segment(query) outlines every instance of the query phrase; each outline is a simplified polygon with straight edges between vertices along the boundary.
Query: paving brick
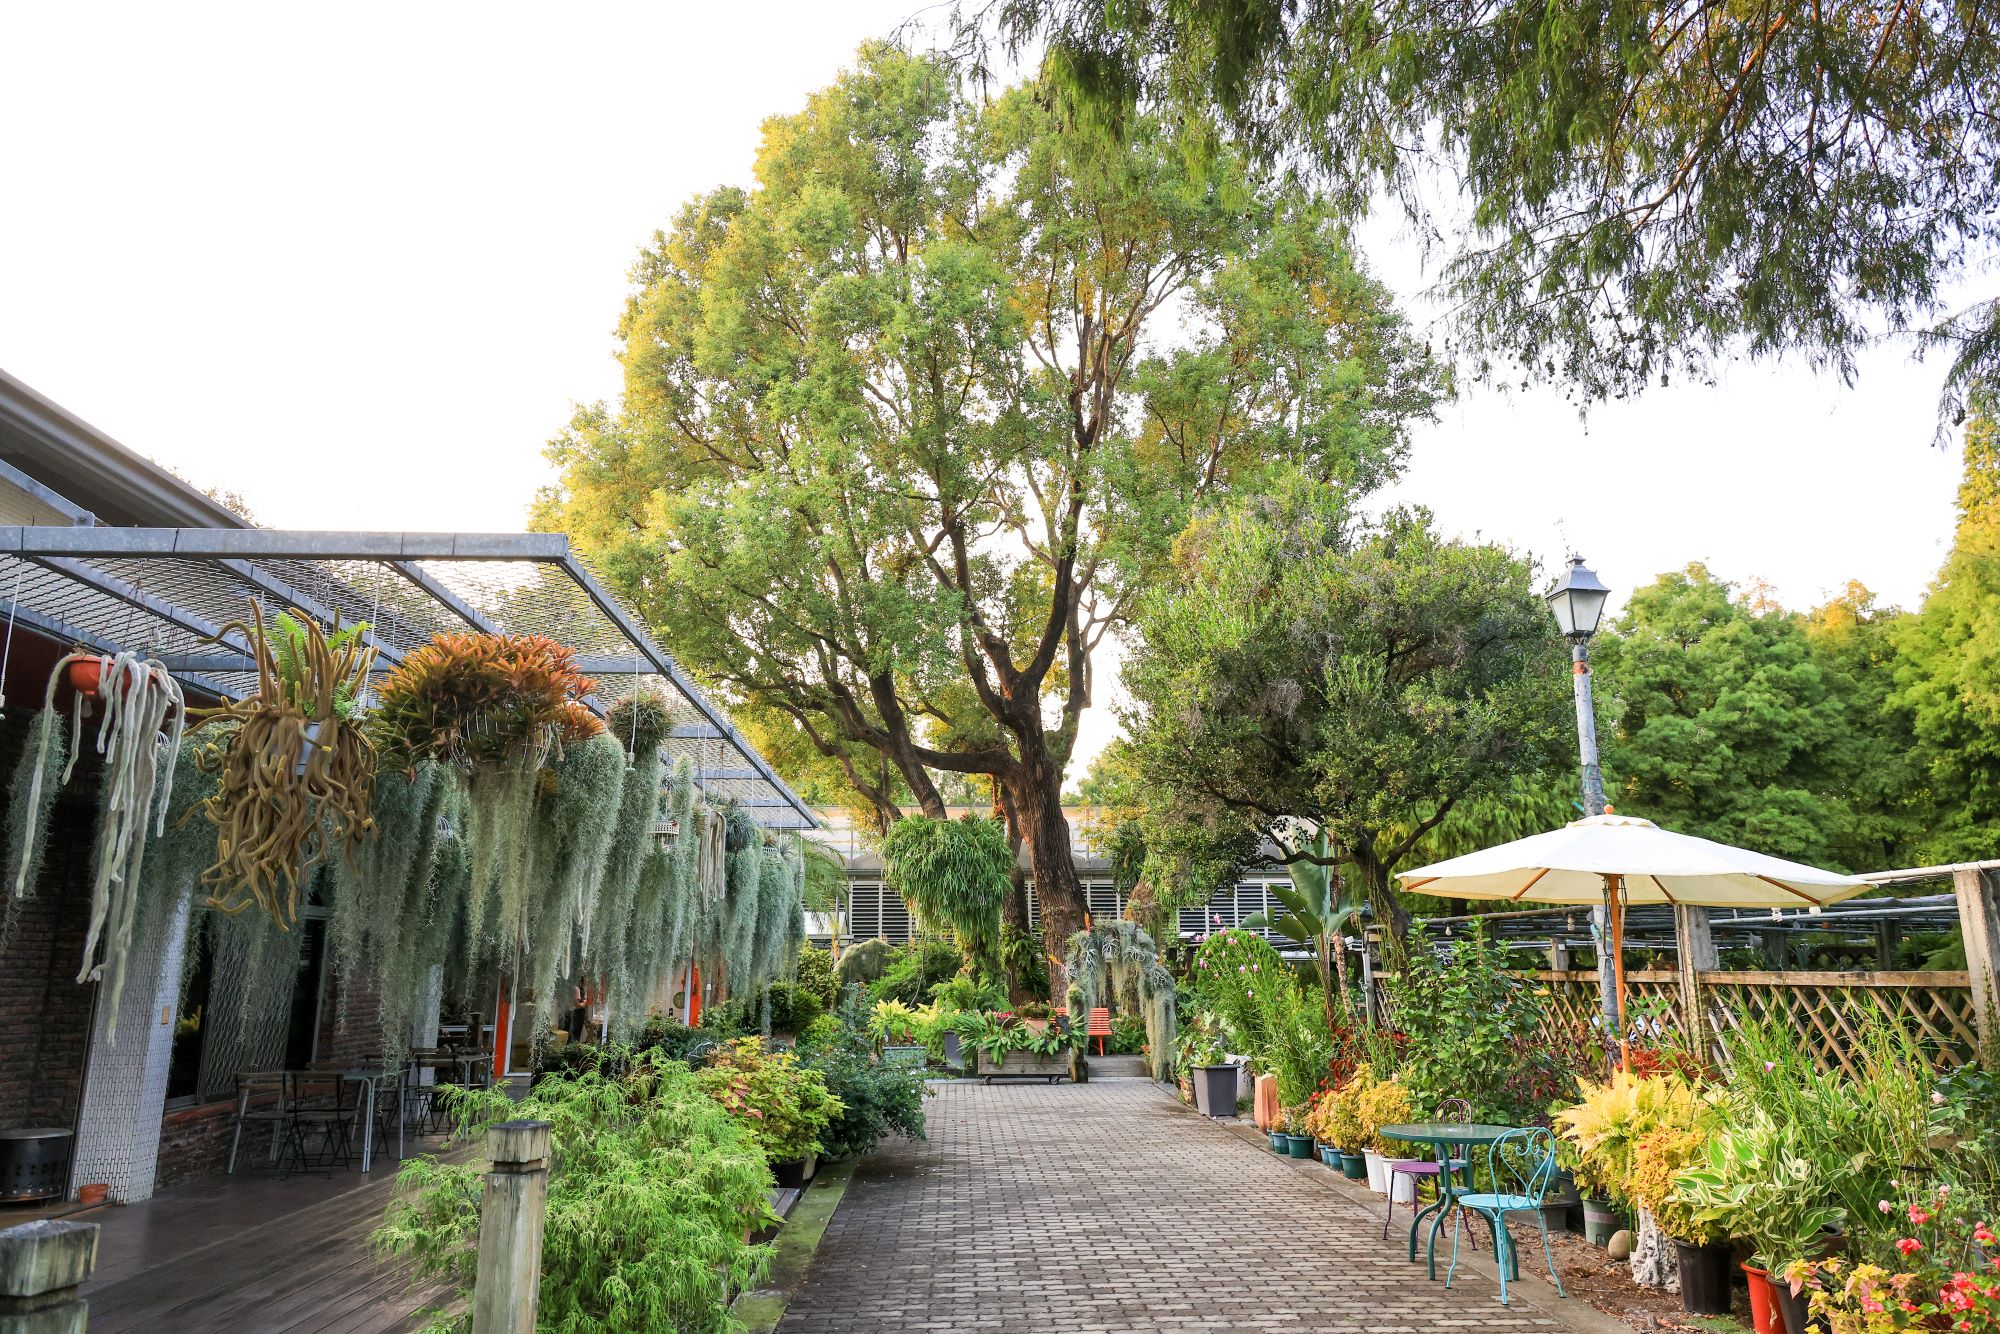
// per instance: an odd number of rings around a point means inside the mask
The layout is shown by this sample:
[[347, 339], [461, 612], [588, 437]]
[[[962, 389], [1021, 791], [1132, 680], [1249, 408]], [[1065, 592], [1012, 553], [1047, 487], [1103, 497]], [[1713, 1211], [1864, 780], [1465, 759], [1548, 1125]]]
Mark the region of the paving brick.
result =
[[1146, 1080], [1110, 1080], [1078, 1086], [942, 1084], [928, 1106], [928, 1142], [891, 1141], [861, 1163], [780, 1328], [782, 1334], [901, 1334], [935, 1330], [1027, 1329], [1095, 1334], [1146, 1331], [1347, 1331], [1386, 1334], [1452, 1329], [1572, 1331], [1600, 1327], [1563, 1303], [1518, 1291], [1504, 1308], [1490, 1279], [1462, 1274], [1449, 1291], [1404, 1259], [1400, 1244], [1383, 1242], [1379, 1225], [1313, 1176], [1318, 1169], [1278, 1158], [1193, 1113]]

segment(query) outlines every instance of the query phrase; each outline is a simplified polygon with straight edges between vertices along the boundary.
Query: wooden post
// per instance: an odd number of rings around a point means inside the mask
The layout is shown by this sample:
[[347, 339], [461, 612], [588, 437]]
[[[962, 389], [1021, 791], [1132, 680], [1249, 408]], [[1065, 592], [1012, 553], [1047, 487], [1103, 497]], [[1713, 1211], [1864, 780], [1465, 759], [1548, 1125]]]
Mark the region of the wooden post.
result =
[[76, 1293], [79, 1285], [93, 1273], [100, 1225], [52, 1218], [0, 1230], [0, 1330], [8, 1334], [82, 1334], [87, 1325], [87, 1301]]
[[1954, 870], [1953, 877], [1972, 993], [1981, 1061], [1989, 1071], [2000, 1072], [2000, 992], [1995, 989], [2000, 986], [2000, 873], [1967, 867]]
[[1678, 996], [1683, 1034], [1692, 1047], [1706, 1058], [1713, 1045], [1700, 978], [1701, 972], [1718, 968], [1719, 960], [1706, 908], [1676, 904], [1674, 916], [1677, 945]]
[[546, 1205], [550, 1127], [548, 1122], [522, 1120], [497, 1124], [488, 1129], [488, 1149], [493, 1169], [486, 1175], [480, 1227], [477, 1274], [473, 1299], [473, 1334], [532, 1334], [535, 1329]]
[[1556, 972], [1569, 972], [1572, 966], [1571, 952], [1567, 942], [1561, 937], [1559, 927], [1557, 933], [1553, 934], [1547, 952], [1549, 970]]

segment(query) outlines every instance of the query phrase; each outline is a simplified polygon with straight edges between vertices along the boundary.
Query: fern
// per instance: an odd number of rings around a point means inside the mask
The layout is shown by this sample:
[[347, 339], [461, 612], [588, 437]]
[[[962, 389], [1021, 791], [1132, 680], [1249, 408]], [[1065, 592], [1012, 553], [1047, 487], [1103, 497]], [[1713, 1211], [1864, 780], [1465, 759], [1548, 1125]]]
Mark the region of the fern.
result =
[[880, 843], [886, 879], [908, 904], [925, 930], [954, 933], [966, 951], [988, 971], [996, 965], [1000, 943], [1000, 904], [1010, 888], [1013, 852], [1001, 823], [988, 817], [968, 816], [956, 821], [907, 816], [890, 827]]

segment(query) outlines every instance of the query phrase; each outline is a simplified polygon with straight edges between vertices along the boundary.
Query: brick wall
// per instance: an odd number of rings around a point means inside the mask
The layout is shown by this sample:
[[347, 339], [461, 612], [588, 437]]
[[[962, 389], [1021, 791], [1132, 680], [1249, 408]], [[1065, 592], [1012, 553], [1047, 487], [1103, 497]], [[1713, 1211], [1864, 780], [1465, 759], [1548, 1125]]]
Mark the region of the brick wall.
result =
[[379, 998], [372, 978], [358, 977], [343, 1006], [338, 981], [328, 976], [317, 1047], [318, 1059], [329, 1062], [338, 1061], [346, 1065], [375, 1065], [380, 1063], [382, 1052], [382, 1031]]
[[[19, 914], [15, 936], [0, 954], [0, 1126], [47, 1125], [70, 1127], [75, 1120], [88, 1047], [95, 984], [77, 984], [88, 921], [91, 844], [95, 831], [99, 769], [93, 752], [86, 755], [53, 807], [42, 874]], [[13, 772], [32, 712], [17, 709], [0, 721], [0, 774]], [[60, 772], [51, 772], [44, 781], [58, 782]]]

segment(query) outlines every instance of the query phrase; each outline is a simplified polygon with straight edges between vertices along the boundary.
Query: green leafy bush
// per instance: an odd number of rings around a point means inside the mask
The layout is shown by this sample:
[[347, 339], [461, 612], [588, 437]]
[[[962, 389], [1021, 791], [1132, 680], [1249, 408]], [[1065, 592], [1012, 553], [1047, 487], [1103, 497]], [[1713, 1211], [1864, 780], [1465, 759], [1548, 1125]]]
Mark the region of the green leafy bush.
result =
[[1445, 942], [1413, 940], [1402, 970], [1386, 978], [1394, 1024], [1403, 1037], [1401, 1077], [1418, 1107], [1433, 1107], [1446, 1097], [1466, 1098], [1480, 1120], [1513, 1124], [1540, 1114], [1546, 1109], [1513, 1105], [1522, 1048], [1540, 1027], [1540, 1007], [1530, 987], [1507, 966], [1506, 953], [1475, 923], [1471, 931]]
[[876, 1064], [873, 1058], [874, 1041], [867, 1031], [869, 1014], [866, 1003], [853, 994], [835, 1015], [825, 1016], [800, 1038], [799, 1059], [803, 1067], [819, 1074], [841, 1105], [820, 1134], [823, 1153], [834, 1156], [868, 1152], [887, 1134], [896, 1133], [912, 1139], [926, 1138], [922, 1101], [928, 1090], [920, 1070], [902, 1066]]
[[853, 943], [843, 950], [835, 966], [836, 981], [841, 987], [870, 984], [877, 980], [898, 956], [899, 950], [884, 938], [877, 937]]
[[746, 1126], [769, 1159], [775, 1163], [801, 1159], [821, 1148], [820, 1134], [841, 1109], [840, 1100], [829, 1092], [821, 1073], [802, 1066], [793, 1052], [768, 1052], [760, 1038], [740, 1038], [719, 1049], [695, 1078], [699, 1086]]
[[829, 951], [807, 942], [801, 946], [796, 963], [794, 986], [818, 1000], [823, 1011], [834, 1010], [838, 1004], [841, 984], [836, 977], [833, 958]]
[[892, 1000], [911, 1006], [927, 1004], [933, 999], [936, 988], [958, 976], [966, 963], [957, 945], [949, 940], [931, 937], [912, 941], [889, 962], [877, 980], [868, 985], [870, 998], [877, 1000]]
[[773, 982], [767, 987], [745, 996], [733, 998], [720, 1007], [715, 1019], [720, 1024], [743, 1033], [761, 1033], [764, 1027], [765, 1007], [768, 1001], [770, 1032], [795, 1035], [803, 1031], [824, 1014], [826, 1009], [816, 994], [799, 986], [782, 982]]
[[[547, 1077], [518, 1103], [497, 1089], [469, 1091], [455, 1101], [460, 1127], [475, 1132], [498, 1121], [526, 1118], [550, 1122], [552, 1144], [538, 1327], [572, 1334], [709, 1334], [733, 1328], [727, 1305], [736, 1292], [759, 1281], [768, 1265], [768, 1247], [747, 1245], [744, 1234], [775, 1221], [768, 1204], [769, 1168], [752, 1134], [708, 1097], [686, 1069], [654, 1052], [638, 1056], [623, 1076]], [[428, 1155], [405, 1162], [398, 1176], [398, 1193], [373, 1241], [385, 1250], [413, 1257], [421, 1274], [453, 1280], [468, 1294], [475, 1278], [483, 1161], [444, 1163]], [[440, 1319], [432, 1329], [465, 1329], [470, 1316]]]

